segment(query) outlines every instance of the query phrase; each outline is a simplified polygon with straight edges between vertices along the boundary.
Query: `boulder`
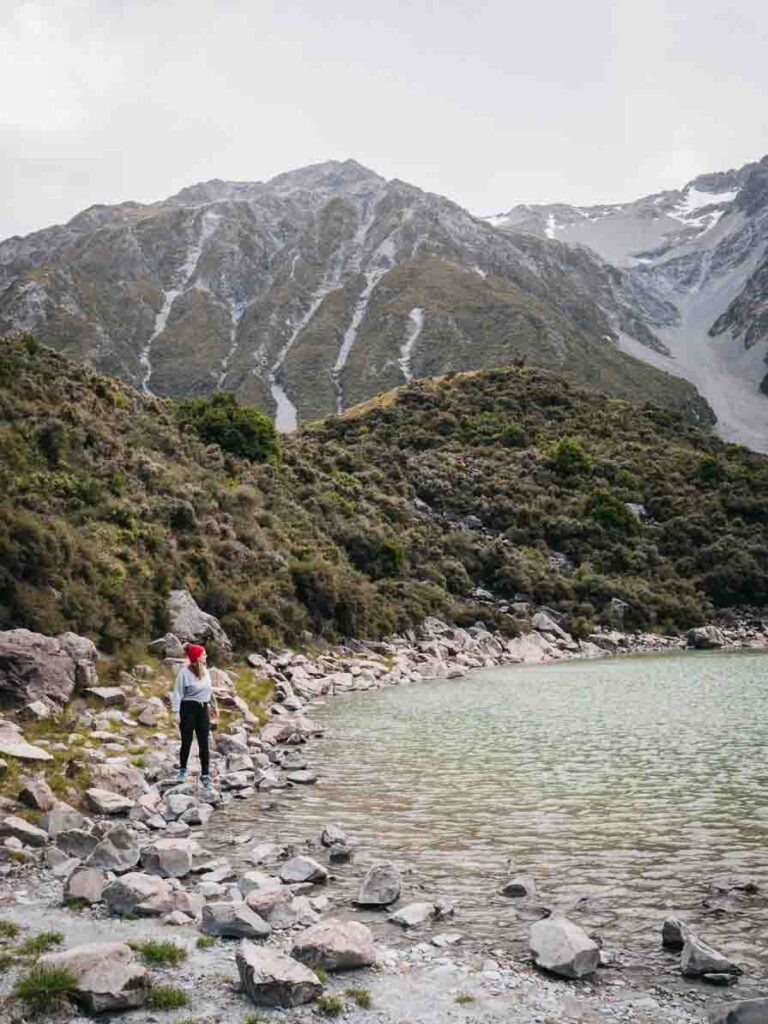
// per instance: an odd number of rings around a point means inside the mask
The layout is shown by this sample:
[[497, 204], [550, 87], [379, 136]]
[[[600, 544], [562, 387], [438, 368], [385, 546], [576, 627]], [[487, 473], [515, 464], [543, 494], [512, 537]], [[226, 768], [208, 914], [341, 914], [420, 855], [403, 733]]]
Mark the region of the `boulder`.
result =
[[44, 780], [31, 779], [26, 781], [18, 795], [19, 801], [32, 809], [44, 812], [52, 810], [57, 805], [57, 799], [50, 787]]
[[44, 846], [48, 841], [47, 832], [31, 824], [24, 819], [14, 815], [9, 815], [0, 822], [0, 836], [10, 836], [19, 839], [24, 845], [36, 847]]
[[238, 881], [238, 887], [244, 899], [252, 892], [259, 892], [279, 890], [283, 888], [281, 881], [277, 878], [261, 871], [250, 871], [242, 875]]
[[99, 842], [99, 838], [82, 828], [65, 828], [55, 834], [55, 842], [57, 847], [69, 856], [84, 860], [94, 851]]
[[329, 860], [333, 863], [346, 863], [352, 860], [354, 852], [351, 846], [346, 843], [335, 843], [328, 847]]
[[197, 847], [196, 841], [183, 838], [162, 838], [143, 848], [141, 855], [141, 863], [147, 873], [166, 878], [183, 878], [192, 871], [194, 857]]
[[670, 916], [663, 922], [662, 929], [662, 944], [664, 948], [675, 951], [683, 950], [688, 930], [687, 926], [675, 916]]
[[322, 993], [323, 986], [315, 974], [308, 968], [294, 959], [269, 948], [259, 947], [244, 940], [237, 949], [236, 962], [242, 987], [255, 1005], [288, 1008], [310, 1002]]
[[280, 866], [279, 873], [280, 879], [287, 884], [304, 882], [321, 883], [326, 881], [328, 877], [328, 871], [313, 858], [304, 855], [300, 855], [290, 859]]
[[9, 722], [0, 722], [0, 755], [10, 756], [20, 760], [46, 762], [53, 761], [53, 756], [42, 748], [31, 744], [25, 740], [18, 727]]
[[202, 610], [187, 589], [169, 591], [167, 604], [168, 616], [172, 634], [183, 642], [205, 643], [213, 640], [218, 646], [226, 651], [230, 651], [232, 647], [231, 641], [217, 619]]
[[714, 649], [722, 647], [725, 643], [725, 637], [721, 629], [715, 626], [710, 625], [692, 628], [688, 633], [687, 638], [688, 644], [698, 649]]
[[286, 777], [288, 782], [300, 785], [311, 785], [317, 783], [318, 777], [314, 771], [309, 770], [296, 770], [287, 772]]
[[189, 806], [179, 817], [178, 820], [191, 826], [198, 826], [205, 825], [215, 810], [212, 805], [207, 803], [197, 803], [193, 806]]
[[303, 740], [322, 733], [322, 728], [304, 716], [298, 715], [285, 715], [269, 722], [264, 726], [259, 735], [265, 743], [274, 744], [289, 742], [295, 735]]
[[170, 903], [170, 895], [173, 890], [171, 883], [164, 879], [139, 872], [131, 872], [110, 883], [104, 890], [103, 898], [112, 914], [123, 915], [137, 913], [141, 905], [159, 898], [167, 899]]
[[219, 937], [259, 939], [267, 937], [271, 931], [271, 926], [244, 903], [217, 902], [207, 904], [203, 907], [200, 930], [206, 934]]
[[536, 889], [534, 881], [531, 876], [518, 876], [507, 880], [501, 889], [499, 894], [510, 897], [522, 897], [535, 895]]
[[395, 912], [389, 915], [388, 920], [405, 928], [417, 927], [424, 924], [435, 917], [435, 907], [433, 903], [425, 902], [414, 902], [399, 909]]
[[107, 815], [116, 815], [127, 814], [134, 805], [134, 800], [111, 791], [91, 786], [85, 793], [87, 803], [95, 812]]
[[134, 800], [148, 792], [149, 787], [143, 772], [135, 766], [118, 762], [95, 763], [91, 767], [92, 783], [95, 787], [109, 790]]
[[43, 955], [37, 962], [42, 966], [60, 968], [69, 971], [77, 981], [73, 996], [89, 1013], [100, 1013], [134, 1008], [143, 1005], [149, 995], [150, 983], [147, 970], [136, 961], [133, 951], [123, 942], [104, 944], [79, 946], [65, 951]]
[[752, 998], [728, 1004], [717, 1009], [710, 1015], [710, 1024], [768, 1024], [768, 997]]
[[112, 829], [98, 844], [86, 859], [86, 867], [101, 868], [120, 873], [129, 871], [139, 863], [140, 853], [137, 834], [131, 829], [123, 824]]
[[399, 898], [401, 890], [401, 876], [397, 868], [391, 863], [384, 863], [371, 867], [360, 885], [355, 902], [359, 905], [368, 906], [388, 906]]
[[107, 883], [106, 875], [103, 871], [88, 867], [74, 869], [67, 879], [64, 888], [64, 902], [83, 901], [92, 904], [100, 901]]
[[567, 978], [579, 979], [593, 973], [599, 967], [600, 953], [599, 948], [583, 929], [571, 921], [563, 913], [555, 912], [548, 918], [536, 922], [532, 925], [530, 945], [536, 964], [543, 969]]
[[722, 954], [709, 946], [696, 936], [689, 932], [685, 935], [685, 941], [681, 957], [681, 971], [684, 977], [701, 977], [709, 975], [742, 975], [742, 969]]
[[168, 633], [162, 637], [152, 641], [148, 645], [149, 652], [161, 660], [166, 659], [182, 660], [185, 657], [183, 645], [177, 636], [172, 633]]
[[170, 792], [165, 795], [163, 802], [162, 814], [169, 821], [174, 820], [191, 811], [198, 808], [198, 802], [195, 797], [186, 793]]
[[60, 706], [69, 700], [76, 688], [83, 689], [97, 682], [96, 670], [97, 650], [90, 640], [72, 633], [64, 633], [54, 638], [22, 629], [0, 632], [0, 702], [17, 706], [48, 698]]
[[311, 968], [321, 967], [329, 972], [370, 966], [375, 960], [375, 950], [371, 930], [361, 922], [329, 919], [312, 926], [299, 934], [294, 942], [291, 952], [294, 957]]

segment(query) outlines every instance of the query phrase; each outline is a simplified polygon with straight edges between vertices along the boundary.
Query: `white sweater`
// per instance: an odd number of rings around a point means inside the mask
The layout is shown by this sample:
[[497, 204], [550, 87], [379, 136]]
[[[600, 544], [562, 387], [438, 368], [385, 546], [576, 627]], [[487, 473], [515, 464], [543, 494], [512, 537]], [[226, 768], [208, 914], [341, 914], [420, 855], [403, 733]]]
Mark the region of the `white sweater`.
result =
[[171, 704], [174, 712], [178, 714], [182, 700], [195, 701], [204, 704], [211, 703], [215, 704], [210, 675], [207, 668], [201, 678], [197, 677], [188, 666], [184, 664], [177, 674], [174, 687], [171, 696]]

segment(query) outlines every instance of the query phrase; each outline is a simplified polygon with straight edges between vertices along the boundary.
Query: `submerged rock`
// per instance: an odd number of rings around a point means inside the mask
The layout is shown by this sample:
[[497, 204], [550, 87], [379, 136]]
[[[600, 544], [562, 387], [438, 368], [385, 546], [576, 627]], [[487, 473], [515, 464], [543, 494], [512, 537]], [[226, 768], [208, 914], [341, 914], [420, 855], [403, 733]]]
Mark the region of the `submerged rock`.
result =
[[687, 925], [675, 916], [670, 916], [663, 922], [662, 929], [662, 945], [667, 949], [675, 951], [682, 950], [688, 933], [688, 929]]
[[530, 946], [537, 965], [546, 970], [564, 977], [578, 979], [593, 973], [599, 967], [600, 951], [597, 945], [580, 926], [571, 921], [563, 913], [555, 912], [548, 918], [534, 923], [531, 928]]
[[768, 997], [761, 997], [731, 1003], [721, 1007], [710, 1015], [710, 1024], [768, 1024]]
[[405, 928], [417, 927], [436, 917], [435, 904], [427, 902], [414, 902], [399, 909], [395, 912], [389, 915], [388, 920]]
[[242, 986], [249, 997], [257, 1005], [287, 1008], [310, 1002], [321, 994], [323, 986], [315, 974], [308, 968], [294, 959], [269, 948], [259, 947], [244, 940], [237, 949], [236, 962]]
[[501, 889], [499, 894], [510, 897], [527, 897], [534, 896], [536, 892], [535, 882], [531, 876], [518, 876], [507, 880]]

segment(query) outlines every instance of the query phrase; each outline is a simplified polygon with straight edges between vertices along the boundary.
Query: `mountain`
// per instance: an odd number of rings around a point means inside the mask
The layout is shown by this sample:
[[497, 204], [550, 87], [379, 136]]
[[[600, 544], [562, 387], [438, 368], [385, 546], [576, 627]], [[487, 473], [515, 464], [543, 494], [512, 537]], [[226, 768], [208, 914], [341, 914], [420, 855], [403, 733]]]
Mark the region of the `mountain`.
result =
[[[679, 190], [658, 193], [627, 204], [580, 207], [564, 205], [521, 205], [488, 220], [498, 229], [587, 247], [624, 273], [624, 294], [635, 292], [638, 313], [660, 344], [649, 346], [639, 335], [619, 329], [621, 348], [692, 382], [716, 412], [721, 436], [768, 451], [768, 372], [768, 157], [737, 169], [699, 176]], [[646, 304], [649, 296], [658, 301], [654, 309]]]
[[676, 319], [676, 307], [643, 279], [611, 265], [589, 248], [567, 246], [527, 231], [498, 230], [449, 201], [397, 180], [388, 181], [351, 160], [312, 166], [259, 183], [213, 181], [191, 187], [160, 203], [92, 207], [62, 225], [0, 243], [0, 330], [24, 329], [68, 355], [157, 396], [200, 395], [222, 388], [275, 415], [281, 429], [337, 411], [415, 377], [508, 364], [520, 359], [564, 373], [575, 381], [618, 396], [649, 398], [700, 423], [712, 422], [712, 413], [692, 386], [619, 350], [619, 337], [632, 338], [639, 355], [665, 352], [654, 327]]
[[[417, 381], [282, 438], [280, 455], [264, 436], [259, 445], [220, 415], [230, 399], [222, 395], [179, 403], [145, 395], [26, 338], [0, 339], [0, 629], [22, 626], [50, 634], [73, 628], [112, 652], [166, 631], [168, 590], [187, 586], [205, 609], [219, 617], [238, 648], [306, 642], [306, 635], [375, 637], [409, 628], [431, 613], [468, 625], [480, 619], [513, 633], [518, 627], [512, 603], [529, 601], [558, 608], [579, 635], [613, 619], [618, 598], [627, 628], [683, 629], [710, 619], [716, 608], [768, 604], [768, 458], [719, 440], [658, 406], [602, 397], [546, 371], [523, 365]], [[509, 603], [508, 613], [475, 600], [477, 585]], [[224, 450], [202, 431], [200, 414], [208, 406]]]

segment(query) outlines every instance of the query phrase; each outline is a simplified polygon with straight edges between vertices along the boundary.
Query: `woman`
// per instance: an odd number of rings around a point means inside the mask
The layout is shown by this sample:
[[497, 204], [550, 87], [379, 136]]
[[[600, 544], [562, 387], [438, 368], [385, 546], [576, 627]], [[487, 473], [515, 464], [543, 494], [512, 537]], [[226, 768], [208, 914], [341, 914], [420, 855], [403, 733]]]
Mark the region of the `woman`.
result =
[[187, 774], [187, 765], [193, 737], [197, 738], [201, 769], [200, 781], [207, 792], [212, 789], [209, 765], [209, 732], [211, 723], [218, 720], [218, 711], [209, 673], [206, 666], [207, 656], [205, 648], [197, 644], [186, 644], [185, 649], [187, 663], [179, 669], [171, 696], [171, 703], [174, 713], [179, 715], [181, 742], [179, 761], [178, 782], [185, 782]]

